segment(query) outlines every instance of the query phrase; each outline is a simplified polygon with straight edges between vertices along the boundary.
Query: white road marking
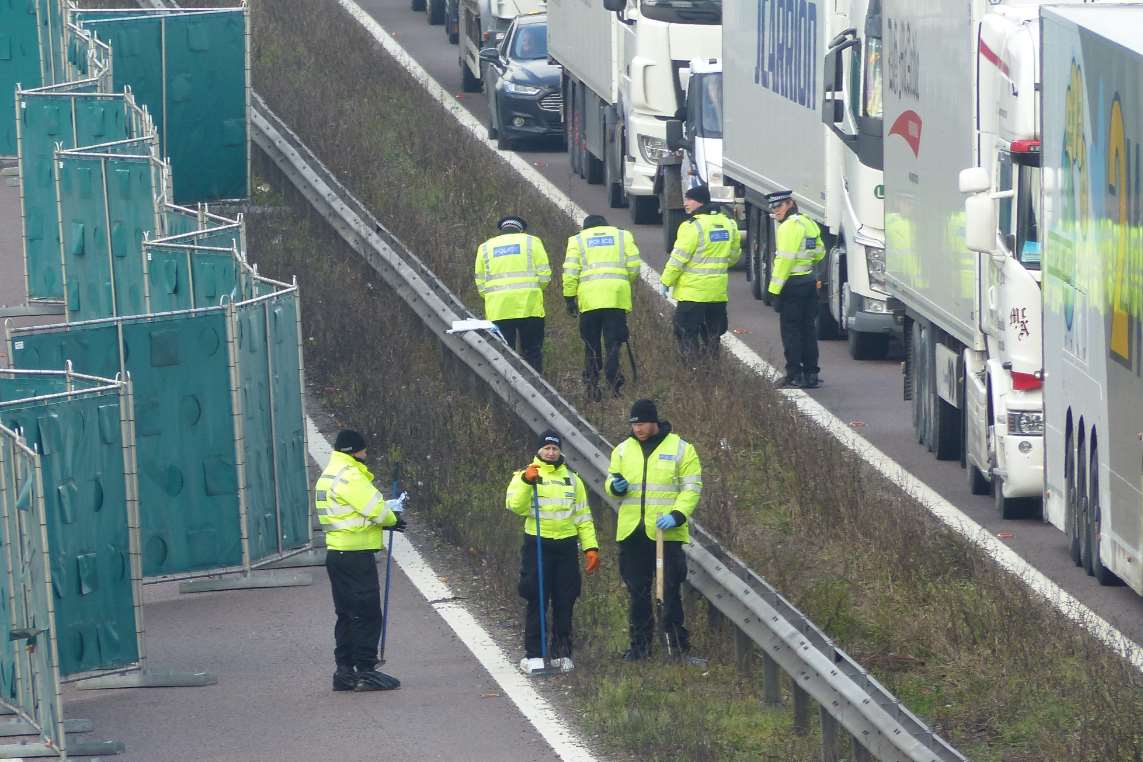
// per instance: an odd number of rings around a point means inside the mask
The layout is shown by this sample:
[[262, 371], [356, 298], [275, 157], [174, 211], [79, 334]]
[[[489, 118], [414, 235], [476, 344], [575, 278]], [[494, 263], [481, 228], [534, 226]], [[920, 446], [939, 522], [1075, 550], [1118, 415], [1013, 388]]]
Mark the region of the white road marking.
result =
[[[910, 495], [942, 522], [977, 545], [1004, 569], [1017, 576], [1037, 594], [1143, 672], [1143, 649], [1073, 596], [1065, 591], [934, 490], [853, 430], [803, 391], [794, 389], [784, 391], [803, 414], [808, 416], [893, 483]], [[368, 31], [401, 66], [470, 133], [509, 164], [548, 199], [577, 222], [588, 213], [521, 157], [511, 151], [497, 151], [494, 141], [486, 139], [484, 125], [464, 108], [451, 94], [432, 78], [380, 24], [353, 0], [338, 0], [341, 6]], [[723, 343], [733, 355], [764, 376], [772, 380], [779, 377], [779, 372], [738, 338], [728, 333], [723, 336]], [[641, 270], [641, 278], [658, 293], [660, 281], [658, 273], [644, 263]]]
[[[569, 762], [594, 762], [596, 758], [561, 719], [557, 711], [539, 693], [465, 606], [456, 600], [452, 592], [402, 533], [393, 533], [393, 558], [420, 593], [434, 608], [560, 758]], [[306, 422], [309, 454], [319, 466], [324, 467], [332, 451], [330, 443], [307, 415]]]

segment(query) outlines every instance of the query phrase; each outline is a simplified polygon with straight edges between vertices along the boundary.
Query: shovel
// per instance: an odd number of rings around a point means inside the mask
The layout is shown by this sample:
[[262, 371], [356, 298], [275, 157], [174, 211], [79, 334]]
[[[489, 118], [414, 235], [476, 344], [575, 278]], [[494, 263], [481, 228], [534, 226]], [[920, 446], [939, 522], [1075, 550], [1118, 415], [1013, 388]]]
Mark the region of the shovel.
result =
[[706, 658], [685, 654], [675, 641], [674, 635], [665, 624], [663, 616], [665, 575], [664, 562], [664, 549], [663, 530], [656, 526], [655, 600], [657, 624], [665, 647], [668, 658], [677, 659], [688, 665], [703, 668], [709, 666]]
[[[389, 603], [392, 555], [394, 530], [388, 529], [388, 545], [386, 553], [386, 569], [384, 587], [382, 628], [379, 646], [379, 655], [380, 663], [385, 664], [385, 653], [387, 630], [389, 619]], [[396, 461], [393, 466], [392, 491], [392, 498], [398, 498], [399, 483], [401, 467], [400, 462]]]

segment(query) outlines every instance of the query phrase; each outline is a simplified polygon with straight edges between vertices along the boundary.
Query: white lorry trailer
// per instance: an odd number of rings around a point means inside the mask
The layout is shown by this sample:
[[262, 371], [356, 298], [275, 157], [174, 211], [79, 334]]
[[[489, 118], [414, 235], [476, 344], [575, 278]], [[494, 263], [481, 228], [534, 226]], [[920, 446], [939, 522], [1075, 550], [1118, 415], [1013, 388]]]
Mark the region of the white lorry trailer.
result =
[[573, 171], [590, 183], [606, 183], [610, 207], [630, 206], [634, 223], [643, 224], [659, 222], [659, 202], [655, 192], [656, 165], [669, 153], [666, 142], [666, 122], [678, 116], [684, 100], [683, 70], [692, 59], [718, 57], [721, 43], [721, 0], [603, 0], [601, 4], [572, 0], [550, 0], [547, 6], [549, 22], [549, 56], [564, 68], [564, 102], [569, 158]]
[[[1143, 6], [1045, 7], [1042, 18], [1044, 187], [1043, 202], [1044, 260], [1044, 376], [1046, 469], [1044, 499], [1046, 519], [1069, 535], [1072, 559], [1105, 585], [1122, 581], [1143, 596], [1143, 344], [1143, 204], [1140, 150], [1143, 134]], [[972, 218], [973, 226], [989, 224]]]
[[[1025, 2], [987, 3], [982, 0], [882, 0], [886, 68], [884, 78], [884, 158], [887, 291], [904, 306], [906, 344], [905, 397], [912, 400], [914, 433], [940, 459], [963, 459], [974, 494], [992, 493], [998, 510], [1005, 519], [1029, 505], [1017, 499], [1041, 497], [1043, 480], [1043, 444], [1039, 211], [1040, 162], [1038, 115], [1039, 3]], [[965, 236], [965, 201], [960, 192], [975, 192], [983, 203], [999, 202], [996, 228], [971, 251]]]
[[545, 9], [543, 0], [458, 0], [457, 12], [458, 16], [457, 27], [459, 37], [458, 60], [461, 78], [461, 87], [464, 92], [479, 92], [482, 87], [483, 65], [479, 57], [480, 49], [496, 44], [516, 16]]
[[840, 180], [837, 195], [837, 234], [828, 254], [826, 279], [828, 312], [847, 338], [850, 355], [857, 360], [885, 358], [892, 337], [900, 333], [900, 325], [889, 304], [885, 286], [882, 81], [884, 69], [884, 52], [881, 0], [849, 0], [839, 5], [845, 16], [836, 20], [842, 30], [830, 41], [823, 65], [822, 120], [841, 143]]

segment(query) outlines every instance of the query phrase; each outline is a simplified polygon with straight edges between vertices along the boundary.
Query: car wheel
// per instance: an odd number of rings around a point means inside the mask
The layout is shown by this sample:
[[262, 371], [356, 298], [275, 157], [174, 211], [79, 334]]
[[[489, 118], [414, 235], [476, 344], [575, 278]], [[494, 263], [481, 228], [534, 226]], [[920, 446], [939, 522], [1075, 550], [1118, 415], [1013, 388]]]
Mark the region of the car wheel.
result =
[[430, 25], [440, 25], [444, 23], [445, 17], [445, 0], [427, 0], [427, 20]]

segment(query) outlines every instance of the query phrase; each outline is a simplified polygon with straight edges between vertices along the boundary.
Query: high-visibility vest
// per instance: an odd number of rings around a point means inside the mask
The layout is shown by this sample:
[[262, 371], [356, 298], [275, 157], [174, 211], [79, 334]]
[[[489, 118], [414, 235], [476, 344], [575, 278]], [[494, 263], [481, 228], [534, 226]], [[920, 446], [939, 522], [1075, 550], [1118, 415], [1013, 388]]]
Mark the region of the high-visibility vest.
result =
[[577, 297], [579, 311], [584, 312], [597, 309], [619, 308], [629, 312], [631, 308], [631, 285], [638, 277], [640, 269], [639, 252], [631, 232], [610, 226], [598, 226], [584, 230], [568, 239], [563, 269], [563, 296]]
[[[617, 540], [621, 541], [630, 535], [642, 522], [647, 538], [656, 538], [656, 521], [662, 515], [677, 511], [689, 520], [700, 499], [702, 489], [701, 464], [693, 446], [673, 433], [668, 433], [647, 458], [640, 443], [635, 437], [628, 437], [613, 450], [609, 468], [609, 474], [621, 474], [629, 483], [627, 493], [622, 496], [617, 523]], [[663, 532], [664, 540], [690, 541], [688, 521], [681, 525]], [[613, 477], [609, 475], [604, 486], [610, 494]]]
[[315, 504], [319, 521], [325, 532], [326, 546], [332, 550], [379, 550], [382, 545], [382, 529], [397, 524], [397, 515], [387, 508], [385, 496], [373, 486], [373, 476], [366, 466], [348, 454], [335, 451], [315, 485]]
[[506, 507], [515, 514], [525, 517], [524, 533], [535, 537], [536, 531], [534, 497], [539, 499], [540, 537], [547, 539], [560, 539], [578, 537], [581, 550], [597, 549], [598, 545], [593, 520], [582, 481], [575, 472], [562, 463], [557, 467], [538, 458], [534, 458], [533, 463], [539, 466], [540, 479], [533, 487], [522, 480], [523, 470], [514, 473], [507, 489]]
[[815, 221], [799, 213], [792, 213], [778, 227], [773, 268], [768, 288], [770, 294], [780, 294], [786, 283], [792, 279], [814, 277], [814, 266], [826, 255], [819, 227]]
[[475, 281], [478, 292], [485, 300], [485, 319], [495, 320], [545, 316], [543, 294], [542, 289], [551, 281], [551, 272], [547, 253], [540, 238], [523, 233], [513, 233], [496, 236], [478, 247], [475, 264]]
[[741, 255], [741, 243], [737, 222], [716, 211], [696, 214], [679, 225], [674, 245], [662, 276], [662, 284], [673, 288], [673, 296], [680, 301], [705, 302], [724, 302], [728, 300], [728, 269], [738, 261]]

